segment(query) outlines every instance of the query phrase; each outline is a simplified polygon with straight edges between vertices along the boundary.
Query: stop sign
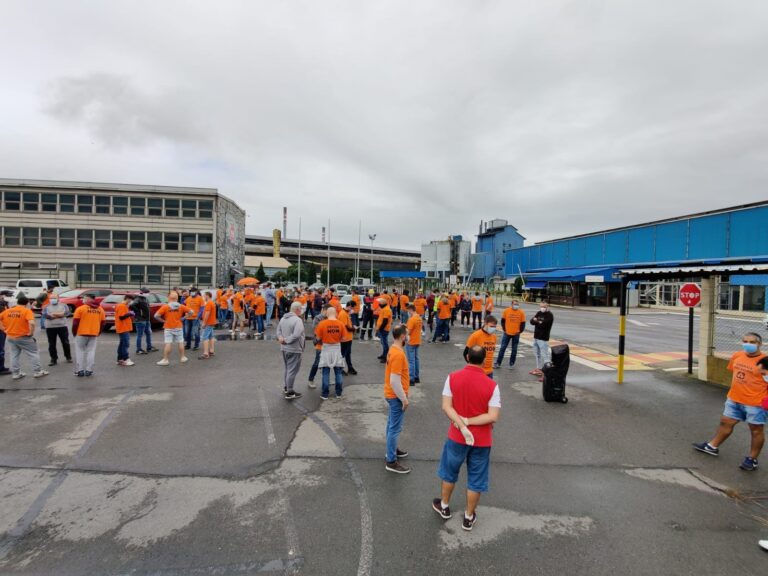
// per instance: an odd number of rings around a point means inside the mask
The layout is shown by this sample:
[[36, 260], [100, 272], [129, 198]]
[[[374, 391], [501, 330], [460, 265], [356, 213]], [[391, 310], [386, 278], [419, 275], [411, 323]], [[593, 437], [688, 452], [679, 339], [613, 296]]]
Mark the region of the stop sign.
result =
[[695, 307], [700, 303], [701, 297], [701, 292], [700, 288], [697, 284], [687, 283], [680, 288], [679, 294], [679, 298], [682, 304], [687, 307]]

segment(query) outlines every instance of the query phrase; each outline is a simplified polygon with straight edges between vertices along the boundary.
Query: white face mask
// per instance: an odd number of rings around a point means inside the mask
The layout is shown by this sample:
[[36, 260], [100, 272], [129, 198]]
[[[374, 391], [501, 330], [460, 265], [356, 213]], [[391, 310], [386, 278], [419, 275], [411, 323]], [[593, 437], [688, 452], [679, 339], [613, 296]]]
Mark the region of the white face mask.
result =
[[56, 305], [58, 304], [58, 299], [51, 299], [50, 302], [50, 304], [55, 306]]
[[519, 305], [515, 304], [513, 304], [512, 307], [513, 310], [517, 310], [519, 309]]
[[545, 313], [548, 311], [548, 308], [544, 307], [540, 307], [540, 312]]
[[763, 380], [766, 382], [768, 382], [768, 375], [763, 375]]
[[487, 326], [483, 328], [486, 333], [491, 334], [495, 333], [497, 329], [496, 326]]
[[168, 305], [171, 310], [176, 310], [179, 308], [180, 304], [176, 301], [170, 301]]

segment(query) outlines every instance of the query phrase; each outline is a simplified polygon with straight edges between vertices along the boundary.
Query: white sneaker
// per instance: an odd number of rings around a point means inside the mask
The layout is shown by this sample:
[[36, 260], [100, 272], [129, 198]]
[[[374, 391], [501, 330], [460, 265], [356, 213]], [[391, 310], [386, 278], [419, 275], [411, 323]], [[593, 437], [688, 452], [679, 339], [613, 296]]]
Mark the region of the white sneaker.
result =
[[170, 362], [166, 359], [162, 359], [156, 363], [159, 366], [166, 366], [170, 364]]
[[188, 357], [184, 356], [180, 358], [180, 362], [183, 363], [189, 362], [188, 361]]
[[313, 389], [317, 388], [317, 385], [313, 382], [309, 381], [308, 384], [308, 388]]
[[759, 546], [765, 550], [768, 550], [768, 540], [763, 540], [759, 541]]
[[49, 375], [49, 372], [45, 370], [41, 370], [39, 371], [34, 373], [33, 376], [34, 378], [38, 378], [43, 377]]
[[127, 366], [131, 366], [135, 365], [135, 361], [134, 363], [131, 359], [126, 359], [123, 364], [123, 365]]
[[21, 372], [18, 373], [13, 375], [13, 380], [18, 380], [25, 377], [26, 375], [25, 373]]

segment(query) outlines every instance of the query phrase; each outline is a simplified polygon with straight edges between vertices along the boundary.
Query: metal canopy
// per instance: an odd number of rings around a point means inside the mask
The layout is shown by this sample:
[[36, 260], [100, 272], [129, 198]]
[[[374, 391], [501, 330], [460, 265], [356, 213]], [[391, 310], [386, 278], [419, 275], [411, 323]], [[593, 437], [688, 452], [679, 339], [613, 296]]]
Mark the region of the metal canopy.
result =
[[621, 269], [615, 275], [632, 279], [649, 278], [647, 279], [664, 278], [670, 279], [677, 278], [702, 277], [718, 276], [736, 274], [743, 275], [768, 274], [768, 263], [740, 262], [735, 262], [726, 264], [710, 265], [703, 264], [682, 266], [666, 267], [633, 268]]

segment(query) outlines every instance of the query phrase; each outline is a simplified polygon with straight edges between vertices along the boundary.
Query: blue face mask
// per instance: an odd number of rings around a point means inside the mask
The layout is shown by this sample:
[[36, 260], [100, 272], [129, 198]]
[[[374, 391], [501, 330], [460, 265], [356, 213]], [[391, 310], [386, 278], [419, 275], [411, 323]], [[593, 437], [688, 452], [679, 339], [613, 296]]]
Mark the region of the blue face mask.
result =
[[743, 342], [742, 345], [743, 350], [748, 354], [752, 354], [756, 353], [758, 349], [758, 345], [753, 343], [749, 343]]

